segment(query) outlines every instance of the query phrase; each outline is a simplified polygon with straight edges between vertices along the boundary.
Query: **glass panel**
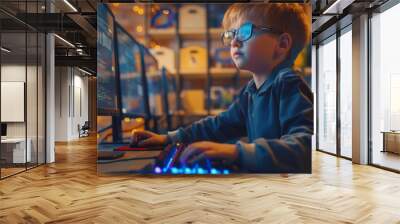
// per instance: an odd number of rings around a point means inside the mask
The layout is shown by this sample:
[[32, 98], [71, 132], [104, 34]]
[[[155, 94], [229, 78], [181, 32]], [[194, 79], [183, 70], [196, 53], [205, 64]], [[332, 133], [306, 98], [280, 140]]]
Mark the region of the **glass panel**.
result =
[[27, 75], [26, 90], [27, 88], [26, 100], [27, 108], [26, 106], [27, 114], [27, 141], [28, 145], [27, 149], [31, 151], [29, 155], [30, 157], [28, 160], [28, 168], [32, 167], [37, 165], [38, 156], [37, 132], [38, 132], [37, 127], [38, 127], [37, 120], [38, 122], [37, 115], [38, 114], [37, 107], [38, 99], [37, 90], [37, 79], [38, 69], [37, 65], [38, 61], [38, 52], [37, 45], [38, 37], [36, 32], [27, 32], [28, 44], [28, 50]]
[[[38, 100], [37, 84], [38, 68], [37, 66], [38, 62], [38, 35], [36, 31], [28, 29], [27, 32], [27, 60], [26, 95], [26, 113], [27, 119], [26, 123], [27, 127], [27, 150], [31, 152], [28, 156], [29, 156], [27, 166], [29, 168], [37, 166], [38, 154], [37, 132], [38, 122], [37, 116], [38, 112], [37, 108]], [[27, 2], [26, 13], [36, 13], [40, 10], [38, 8], [38, 4], [35, 0], [35, 2]], [[32, 20], [37, 20], [32, 22], [38, 22], [38, 16], [34, 16], [29, 19]]]
[[372, 163], [393, 169], [400, 170], [400, 107], [399, 103], [400, 89], [400, 68], [398, 65], [398, 54], [400, 47], [398, 40], [400, 37], [400, 32], [395, 28], [400, 20], [400, 5], [397, 5], [392, 8], [380, 14], [374, 15], [371, 20], [372, 24], [372, 56], [372, 69], [371, 86], [372, 90], [371, 105], [371, 119], [372, 123], [371, 127], [372, 147]]
[[340, 95], [340, 104], [341, 138], [341, 155], [347, 157], [352, 158], [352, 34], [351, 30], [347, 32], [340, 37]]
[[318, 130], [318, 146], [320, 150], [322, 150], [333, 153], [336, 153], [336, 38], [332, 37], [333, 40], [326, 43], [320, 46], [318, 50], [318, 97], [318, 115], [317, 119], [319, 119]]
[[41, 164], [45, 163], [45, 67], [45, 55], [46, 57], [45, 50], [45, 34], [39, 34], [38, 55], [39, 60], [38, 67], [38, 80], [37, 78], [38, 84], [38, 163]]
[[30, 160], [30, 151], [26, 152], [26, 132], [25, 107], [26, 72], [26, 34], [21, 32], [22, 33], [1, 33], [1, 42], [2, 48], [8, 50], [1, 50], [1, 98], [1, 120], [6, 132], [2, 138], [1, 143], [2, 171], [1, 169], [2, 178], [25, 170], [25, 162]]

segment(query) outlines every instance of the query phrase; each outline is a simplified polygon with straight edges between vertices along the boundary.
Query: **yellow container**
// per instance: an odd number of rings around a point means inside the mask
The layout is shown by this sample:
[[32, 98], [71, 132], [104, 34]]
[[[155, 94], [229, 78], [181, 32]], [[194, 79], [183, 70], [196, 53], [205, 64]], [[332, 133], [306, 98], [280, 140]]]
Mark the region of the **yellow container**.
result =
[[182, 48], [180, 50], [180, 72], [185, 75], [186, 74], [205, 74], [207, 71], [207, 67], [208, 63], [207, 58], [207, 51], [204, 47], [196, 46], [188, 46], [190, 47]]

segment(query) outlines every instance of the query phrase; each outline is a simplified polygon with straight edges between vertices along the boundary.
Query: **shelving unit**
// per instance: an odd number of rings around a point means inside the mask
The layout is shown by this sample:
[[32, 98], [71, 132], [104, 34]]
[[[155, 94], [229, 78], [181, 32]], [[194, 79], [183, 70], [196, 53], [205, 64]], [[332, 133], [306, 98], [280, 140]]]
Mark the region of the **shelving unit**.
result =
[[[184, 113], [182, 102], [181, 93], [189, 89], [203, 89], [205, 97], [205, 109], [206, 113], [190, 114], [186, 113], [185, 116], [198, 116], [213, 115], [220, 112], [221, 108], [213, 108], [211, 97], [211, 88], [214, 86], [228, 86], [233, 88], [236, 94], [252, 77], [250, 72], [242, 71], [237, 70], [234, 66], [230, 67], [220, 67], [214, 66], [213, 55], [214, 49], [222, 47], [221, 36], [223, 28], [215, 26], [217, 20], [210, 20], [210, 17], [221, 19], [220, 24], [222, 23], [223, 10], [217, 15], [215, 5], [209, 4], [190, 3], [190, 5], [197, 5], [204, 8], [206, 17], [206, 26], [204, 30], [203, 28], [188, 30], [184, 30], [180, 29], [180, 24], [179, 15], [181, 7], [189, 4], [176, 3], [172, 4], [153, 3], [149, 4], [136, 4], [144, 13], [140, 15], [135, 13], [134, 4], [119, 4], [120, 7], [128, 6], [133, 8], [124, 9], [126, 13], [129, 10], [132, 17], [126, 19], [132, 21], [141, 21], [143, 29], [142, 32], [133, 32], [132, 36], [142, 39], [142, 44], [149, 48], [167, 47], [174, 50], [174, 63], [175, 71], [169, 73], [176, 76], [178, 81], [178, 107], [182, 114]], [[207, 66], [203, 69], [185, 70], [181, 69], [180, 63], [181, 59], [180, 50], [185, 47], [193, 45], [202, 46], [206, 50], [207, 60]], [[159, 29], [151, 27], [151, 19], [156, 11], [165, 7], [171, 9], [175, 16], [171, 27]], [[301, 72], [306, 75], [309, 71], [306, 69]], [[218, 4], [224, 5], [226, 9], [230, 4]], [[131, 25], [136, 23], [126, 23]]]
[[[236, 68], [212, 67], [212, 46], [218, 46], [220, 41], [221, 34], [224, 30], [220, 27], [211, 27], [209, 23], [210, 12], [210, 4], [190, 4], [200, 6], [205, 10], [206, 20], [205, 28], [203, 22], [201, 23], [204, 28], [184, 30], [180, 29], [179, 18], [179, 14], [181, 7], [189, 4], [167, 4], [156, 3], [152, 4], [119, 4], [115, 9], [125, 13], [120, 19], [124, 20], [123, 24], [130, 27], [132, 36], [138, 39], [145, 46], [149, 48], [166, 47], [174, 50], [175, 56], [175, 71], [169, 73], [177, 76], [178, 84], [178, 106], [182, 115], [184, 106], [182, 103], [181, 93], [188, 89], [204, 89], [205, 109], [206, 113], [188, 114], [184, 116], [204, 116], [214, 114], [211, 105], [211, 98], [210, 91], [213, 84], [220, 83], [224, 80], [224, 86], [232, 86], [232, 88], [239, 88], [241, 80], [246, 82], [250, 79], [251, 75], [245, 72], [239, 72]], [[180, 50], [184, 47], [193, 45], [204, 47], [207, 56], [206, 66], [202, 69], [187, 70], [180, 67], [181, 59]], [[162, 8], [166, 6], [175, 12], [175, 20], [170, 27], [166, 28], [158, 29], [151, 27], [151, 18], [157, 10], [156, 7]], [[222, 10], [221, 19], [224, 12]], [[225, 7], [230, 6], [227, 3]]]

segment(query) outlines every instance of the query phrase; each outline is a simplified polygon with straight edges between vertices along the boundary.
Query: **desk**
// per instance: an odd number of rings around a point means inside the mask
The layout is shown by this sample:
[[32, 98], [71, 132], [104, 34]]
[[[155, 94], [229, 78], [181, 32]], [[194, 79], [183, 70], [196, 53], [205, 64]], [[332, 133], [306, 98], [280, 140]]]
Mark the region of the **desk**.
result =
[[390, 152], [398, 154], [400, 154], [400, 132], [398, 131], [385, 131], [380, 133], [383, 133], [383, 151], [381, 152]]
[[[155, 151], [128, 151], [123, 153], [123, 156], [114, 159], [104, 160], [97, 159], [97, 168], [98, 174], [103, 176], [119, 174], [126, 174], [135, 173], [140, 174], [144, 172], [147, 168], [152, 167], [155, 161], [155, 158], [162, 152], [157, 150]], [[100, 156], [104, 153], [108, 154], [111, 153], [121, 153], [112, 151], [116, 148], [127, 144], [98, 144], [98, 156]]]
[[[31, 148], [32, 142], [30, 138], [27, 138], [25, 143], [25, 138], [4, 138], [6, 139], [1, 139], [1, 155], [2, 159], [5, 159], [6, 163], [20, 163], [31, 162]], [[25, 148], [26, 142], [28, 143], [25, 152]], [[27, 162], [26, 160], [27, 157]]]

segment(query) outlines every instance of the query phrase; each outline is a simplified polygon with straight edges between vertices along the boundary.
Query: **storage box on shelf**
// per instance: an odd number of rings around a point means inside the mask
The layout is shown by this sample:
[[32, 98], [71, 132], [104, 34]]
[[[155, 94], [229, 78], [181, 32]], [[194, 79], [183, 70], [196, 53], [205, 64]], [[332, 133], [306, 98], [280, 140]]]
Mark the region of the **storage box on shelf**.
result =
[[207, 72], [208, 60], [207, 51], [204, 47], [196, 46], [187, 46], [189, 47], [181, 48], [180, 51], [180, 73], [183, 75], [193, 75], [204, 74], [205, 77]]
[[203, 90], [199, 90], [195, 89], [197, 90], [183, 90], [181, 94], [181, 98], [183, 103], [183, 109], [185, 113], [185, 114], [192, 115], [206, 115], [207, 113], [204, 102], [205, 100], [205, 94]]
[[155, 4], [150, 7], [149, 11], [150, 17], [148, 24], [148, 34], [153, 37], [157, 39], [168, 39], [173, 40], [176, 36], [176, 8], [172, 5], [161, 5]]
[[188, 5], [183, 5], [179, 10], [179, 33], [183, 35], [190, 34], [198, 33], [199, 34], [205, 34], [207, 31], [206, 10], [204, 6], [197, 5], [191, 4], [186, 4]]
[[175, 53], [172, 49], [165, 47], [157, 47], [159, 48], [154, 48], [150, 49], [150, 51], [158, 61], [158, 66], [161, 71], [162, 67], [165, 67], [169, 73], [176, 74], [175, 63]]

